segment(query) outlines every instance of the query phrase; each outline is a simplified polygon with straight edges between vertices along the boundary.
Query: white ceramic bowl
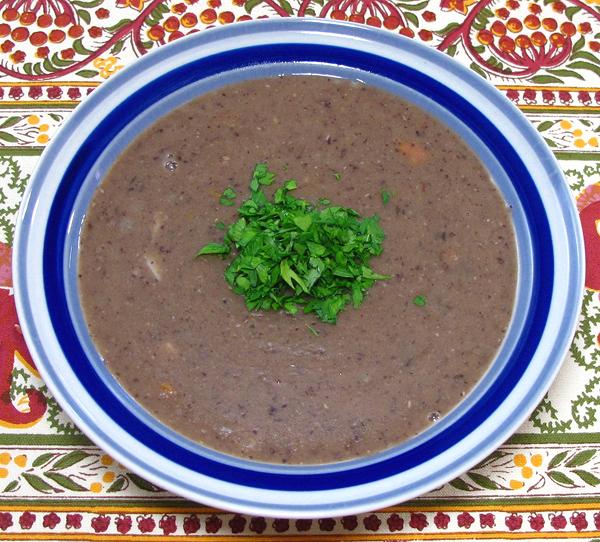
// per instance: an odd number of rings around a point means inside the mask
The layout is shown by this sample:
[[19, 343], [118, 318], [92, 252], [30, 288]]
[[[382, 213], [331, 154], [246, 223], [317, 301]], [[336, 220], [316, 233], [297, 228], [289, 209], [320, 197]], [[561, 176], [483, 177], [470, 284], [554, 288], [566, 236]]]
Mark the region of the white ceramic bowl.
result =
[[[121, 463], [157, 485], [195, 501], [241, 512], [278, 517], [318, 517], [356, 513], [394, 504], [431, 490], [467, 470], [505, 441], [527, 417], [551, 383], [568, 348], [579, 311], [583, 279], [582, 242], [576, 214], [557, 163], [539, 136], [517, 109], [477, 75], [442, 54], [410, 40], [368, 27], [311, 19], [279, 19], [237, 25], [192, 36], [151, 53], [107, 81], [81, 104], [47, 149], [29, 185], [20, 214], [15, 245], [14, 274], [19, 317], [30, 351], [54, 396], [81, 429]], [[489, 372], [456, 409], [418, 437], [382, 453], [336, 464], [303, 467], [265, 464], [239, 459], [207, 449], [175, 433], [152, 417], [127, 395], [106, 369], [87, 333], [77, 292], [77, 255], [80, 227], [92, 194], [122, 148], [156, 119], [199, 94], [242, 79], [293, 73], [313, 73], [358, 79], [386, 89], [420, 105], [457, 131], [484, 161], [512, 211], [518, 247], [519, 277], [514, 315], [506, 338]]]

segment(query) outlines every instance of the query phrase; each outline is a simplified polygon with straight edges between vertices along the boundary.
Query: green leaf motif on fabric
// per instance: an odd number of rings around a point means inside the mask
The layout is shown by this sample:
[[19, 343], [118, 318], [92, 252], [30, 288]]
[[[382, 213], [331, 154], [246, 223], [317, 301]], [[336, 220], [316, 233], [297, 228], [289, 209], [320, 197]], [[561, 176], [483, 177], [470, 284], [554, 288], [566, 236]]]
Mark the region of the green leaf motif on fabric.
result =
[[570, 429], [573, 421], [569, 420], [560, 419], [558, 411], [553, 405], [547, 395], [540, 403], [531, 415], [530, 420], [534, 426], [543, 433], [563, 433]]
[[14, 235], [15, 222], [22, 197], [30, 176], [23, 173], [21, 166], [16, 158], [11, 156], [2, 156], [0, 159], [0, 179], [4, 179], [0, 186], [0, 241], [12, 246]]

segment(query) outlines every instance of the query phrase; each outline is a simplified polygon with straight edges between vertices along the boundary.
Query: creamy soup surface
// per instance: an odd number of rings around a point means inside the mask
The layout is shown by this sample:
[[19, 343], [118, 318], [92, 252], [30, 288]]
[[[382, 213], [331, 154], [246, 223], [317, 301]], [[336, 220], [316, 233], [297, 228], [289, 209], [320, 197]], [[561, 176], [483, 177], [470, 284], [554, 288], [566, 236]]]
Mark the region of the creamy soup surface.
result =
[[[422, 110], [386, 92], [360, 84], [314, 76], [289, 76], [243, 82], [203, 96], [160, 119], [127, 147], [96, 192], [83, 226], [79, 264], [80, 295], [91, 337], [112, 373], [138, 402], [171, 428], [216, 450], [262, 462], [305, 464], [339, 461], [383, 450], [420, 432], [455, 406], [484, 374], [503, 339], [512, 313], [516, 279], [516, 250], [509, 211], [481, 163], [456, 134]], [[299, 184], [295, 195], [316, 202], [320, 197], [356, 210], [363, 216], [379, 215], [386, 235], [383, 254], [370, 262], [375, 271], [393, 276], [372, 286], [361, 308], [346, 308], [335, 325], [320, 322], [314, 315], [291, 316], [281, 312], [248, 312], [242, 297], [232, 292], [223, 277], [228, 261], [216, 256], [193, 257], [201, 246], [224, 236], [214, 224], [234, 222], [238, 204], [247, 197], [250, 175], [257, 162], [266, 162], [281, 182], [292, 177]], [[219, 197], [228, 185], [238, 193], [235, 207], [220, 206]], [[414, 304], [415, 296], [425, 297], [425, 307]], [[384, 204], [380, 193], [389, 191], [389, 202]]]

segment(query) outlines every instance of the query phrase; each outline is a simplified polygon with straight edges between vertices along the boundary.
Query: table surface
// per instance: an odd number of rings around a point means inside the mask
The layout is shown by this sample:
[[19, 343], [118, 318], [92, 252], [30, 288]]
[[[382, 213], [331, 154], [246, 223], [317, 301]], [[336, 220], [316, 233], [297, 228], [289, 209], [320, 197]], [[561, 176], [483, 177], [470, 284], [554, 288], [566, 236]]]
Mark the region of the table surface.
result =
[[[600, 327], [600, 1], [424, 0], [0, 0], [0, 539], [51, 540], [163, 539], [167, 537], [279, 540], [284, 536], [339, 540], [440, 539], [471, 538], [600, 538]], [[19, 332], [13, 299], [10, 265], [15, 219], [23, 192], [43, 149], [78, 104], [103, 81], [150, 50], [190, 33], [253, 18], [308, 16], [347, 19], [351, 16], [421, 41], [444, 52], [488, 79], [522, 110], [555, 153], [580, 213], [588, 260], [582, 315], [569, 355], [555, 384], [530, 418], [506, 444], [463, 476], [412, 502], [369, 514], [316, 520], [269, 519], [231, 514], [183, 501], [124, 469], [85, 438], [64, 414], [40, 378]]]

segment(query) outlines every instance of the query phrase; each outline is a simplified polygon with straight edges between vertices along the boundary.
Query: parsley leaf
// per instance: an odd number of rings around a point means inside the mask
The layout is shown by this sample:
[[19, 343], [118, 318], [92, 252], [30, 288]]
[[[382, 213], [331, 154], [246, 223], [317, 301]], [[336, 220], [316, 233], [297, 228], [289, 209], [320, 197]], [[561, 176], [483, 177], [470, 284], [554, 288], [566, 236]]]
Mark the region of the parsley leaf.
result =
[[237, 195], [235, 191], [232, 187], [227, 187], [223, 192], [220, 198], [219, 203], [225, 206], [231, 206], [235, 205], [235, 199]]
[[413, 303], [414, 305], [419, 307], [423, 307], [426, 305], [427, 301], [424, 295], [418, 295], [413, 298]]
[[[375, 272], [370, 266], [371, 257], [381, 254], [385, 235], [376, 216], [363, 218], [353, 209], [332, 205], [328, 199], [320, 199], [317, 205], [290, 194], [297, 188], [296, 180], [287, 180], [268, 197], [262, 188], [274, 184], [275, 176], [263, 162], [255, 166], [250, 182], [250, 197], [242, 202], [238, 209], [238, 220], [225, 227], [225, 235], [222, 243], [209, 243], [200, 249], [196, 256], [216, 254], [235, 256], [225, 271], [225, 279], [235, 293], [243, 295], [249, 310], [283, 310], [294, 315], [300, 310], [306, 313], [314, 313], [323, 322], [336, 323], [339, 314], [349, 303], [358, 308], [364, 300], [366, 293], [376, 282], [391, 277]], [[236, 195], [233, 189], [225, 189], [222, 198], [232, 202]]]
[[381, 197], [383, 205], [387, 205], [389, 202], [391, 197], [391, 193], [390, 192], [386, 190], [382, 190], [381, 193]]
[[196, 255], [197, 256], [211, 254], [229, 254], [231, 250], [230, 246], [226, 244], [213, 243], [209, 243], [202, 247]]

